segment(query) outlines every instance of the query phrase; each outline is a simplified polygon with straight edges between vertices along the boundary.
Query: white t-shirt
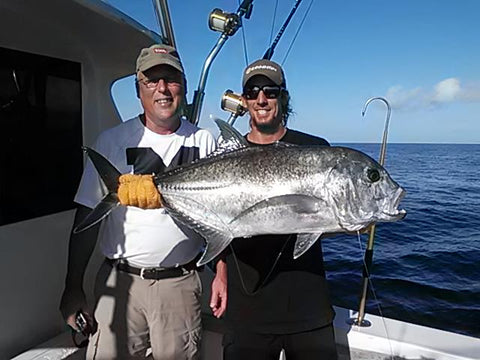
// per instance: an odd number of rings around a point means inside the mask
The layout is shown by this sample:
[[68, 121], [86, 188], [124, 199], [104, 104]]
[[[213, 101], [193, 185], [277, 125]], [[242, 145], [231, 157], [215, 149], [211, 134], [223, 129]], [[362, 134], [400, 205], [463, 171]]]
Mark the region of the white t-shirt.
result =
[[[134, 207], [118, 206], [104, 219], [99, 234], [100, 247], [103, 254], [110, 259], [125, 258], [133, 265], [140, 267], [152, 267], [156, 266], [169, 267], [187, 263], [196, 257], [203, 247], [204, 241], [200, 236], [185, 226], [178, 224], [162, 209], [142, 209]], [[151, 174], [157, 169], [154, 165], [158, 154], [165, 165], [179, 165], [206, 156], [215, 149], [215, 140], [209, 132], [199, 128], [183, 119], [179, 128], [174, 134], [162, 135], [153, 132], [144, 126], [138, 116], [100, 134], [93, 148], [106, 157], [122, 174], [129, 173]], [[91, 161], [87, 160], [80, 184], [74, 200], [81, 205], [94, 208], [106, 194], [106, 189]], [[140, 152], [141, 156], [135, 157], [135, 152]], [[131, 149], [127, 160], [127, 148]]]

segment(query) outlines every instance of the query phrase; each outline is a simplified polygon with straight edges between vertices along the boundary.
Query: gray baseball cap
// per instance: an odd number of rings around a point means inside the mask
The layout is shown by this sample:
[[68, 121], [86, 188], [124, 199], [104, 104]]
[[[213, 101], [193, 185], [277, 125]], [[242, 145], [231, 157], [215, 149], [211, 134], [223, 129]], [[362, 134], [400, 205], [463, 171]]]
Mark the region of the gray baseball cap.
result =
[[173, 67], [182, 73], [184, 73], [183, 67], [180, 60], [177, 50], [173, 47], [168, 45], [156, 44], [141, 50], [136, 62], [136, 72], [142, 72], [147, 70], [157, 65], [163, 65], [161, 64], [169, 65]]
[[272, 61], [264, 59], [260, 59], [248, 65], [244, 72], [243, 76], [242, 87], [245, 87], [246, 83], [253, 77], [257, 75], [262, 75], [268, 78], [274, 83], [279, 86], [286, 87], [286, 83], [284, 74], [282, 69], [280, 65]]

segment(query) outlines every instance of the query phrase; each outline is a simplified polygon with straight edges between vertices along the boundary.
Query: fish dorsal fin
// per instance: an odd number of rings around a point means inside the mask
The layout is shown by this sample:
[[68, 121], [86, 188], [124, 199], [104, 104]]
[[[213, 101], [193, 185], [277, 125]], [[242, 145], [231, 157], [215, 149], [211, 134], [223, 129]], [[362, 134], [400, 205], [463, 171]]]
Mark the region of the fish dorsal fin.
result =
[[217, 154], [221, 152], [231, 151], [249, 146], [248, 142], [241, 134], [241, 133], [232, 126], [223, 120], [217, 118], [213, 118], [218, 127], [220, 131], [219, 144], [219, 148]]
[[236, 144], [239, 148], [249, 146], [248, 142], [242, 135], [242, 134], [231, 125], [224, 121], [216, 117], [214, 120], [220, 130], [220, 133], [224, 141], [232, 142]]
[[305, 233], [303, 234], [299, 234], [297, 235], [297, 239], [295, 244], [293, 258], [296, 259], [305, 253], [318, 239], [322, 234], [323, 233]]

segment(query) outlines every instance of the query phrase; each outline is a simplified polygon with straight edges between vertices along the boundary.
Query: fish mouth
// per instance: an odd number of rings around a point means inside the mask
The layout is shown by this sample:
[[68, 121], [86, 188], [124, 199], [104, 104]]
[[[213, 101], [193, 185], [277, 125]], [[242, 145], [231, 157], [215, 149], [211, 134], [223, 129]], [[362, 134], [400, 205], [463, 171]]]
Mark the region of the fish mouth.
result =
[[406, 215], [406, 210], [402, 209], [398, 210], [395, 210], [393, 213], [389, 212], [382, 212], [384, 221], [385, 220], [392, 221], [395, 221], [403, 219]]
[[406, 210], [402, 209], [398, 209], [398, 207], [401, 201], [404, 197], [406, 193], [406, 192], [403, 188], [399, 187], [396, 192], [393, 198], [395, 199], [392, 203], [392, 204], [386, 211], [382, 211], [382, 218], [385, 220], [391, 221], [395, 221], [403, 219], [406, 215]]

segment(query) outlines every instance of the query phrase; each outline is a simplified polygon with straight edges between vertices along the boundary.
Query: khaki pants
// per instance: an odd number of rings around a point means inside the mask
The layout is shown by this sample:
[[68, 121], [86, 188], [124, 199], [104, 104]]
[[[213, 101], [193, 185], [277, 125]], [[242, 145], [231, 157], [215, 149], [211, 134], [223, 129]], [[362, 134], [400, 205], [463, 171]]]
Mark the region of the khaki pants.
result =
[[188, 274], [180, 277], [158, 280], [144, 280], [138, 276], [129, 274], [115, 269], [105, 262], [100, 269], [95, 286], [95, 295], [97, 302], [95, 317], [98, 323], [98, 331], [91, 337], [87, 352], [87, 359], [111, 360], [116, 359], [134, 359], [177, 360], [181, 359], [194, 360], [199, 359], [201, 338], [201, 314], [200, 310], [201, 284], [197, 271], [193, 270]]

